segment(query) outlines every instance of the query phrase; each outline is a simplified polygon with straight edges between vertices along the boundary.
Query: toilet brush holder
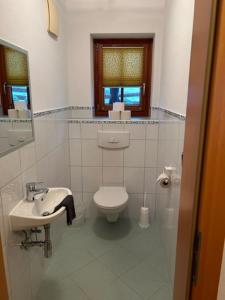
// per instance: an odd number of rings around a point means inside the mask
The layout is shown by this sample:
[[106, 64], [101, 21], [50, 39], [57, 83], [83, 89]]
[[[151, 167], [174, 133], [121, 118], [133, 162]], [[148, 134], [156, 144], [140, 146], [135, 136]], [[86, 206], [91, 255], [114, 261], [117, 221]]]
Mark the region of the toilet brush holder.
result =
[[148, 228], [149, 226], [149, 208], [147, 207], [141, 207], [140, 214], [139, 226], [144, 229]]

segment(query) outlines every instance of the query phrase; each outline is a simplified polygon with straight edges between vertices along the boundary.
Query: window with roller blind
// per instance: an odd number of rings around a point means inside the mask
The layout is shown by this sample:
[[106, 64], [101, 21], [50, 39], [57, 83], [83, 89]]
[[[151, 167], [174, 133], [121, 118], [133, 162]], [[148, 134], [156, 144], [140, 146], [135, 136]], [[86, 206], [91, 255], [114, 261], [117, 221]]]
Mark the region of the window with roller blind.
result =
[[153, 39], [94, 39], [94, 59], [95, 101], [95, 116], [104, 116], [108, 115], [108, 110], [111, 110], [114, 102], [124, 102], [126, 110], [131, 110], [133, 116], [148, 116], [150, 113], [150, 102], [151, 80], [152, 58], [152, 51]]
[[10, 48], [0, 45], [0, 97], [3, 115], [8, 115], [8, 109], [13, 108], [16, 101], [24, 101], [29, 109], [30, 107], [29, 82], [28, 74], [27, 55], [14, 49]]

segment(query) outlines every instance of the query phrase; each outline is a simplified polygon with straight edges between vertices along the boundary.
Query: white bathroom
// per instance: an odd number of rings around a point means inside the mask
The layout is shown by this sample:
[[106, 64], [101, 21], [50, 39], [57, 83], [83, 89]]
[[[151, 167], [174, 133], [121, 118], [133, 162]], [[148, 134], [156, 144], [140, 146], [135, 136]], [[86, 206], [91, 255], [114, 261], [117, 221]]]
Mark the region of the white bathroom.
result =
[[[0, 0], [0, 212], [0, 238], [7, 291], [7, 296], [1, 300], [124, 300], [173, 300], [174, 285], [183, 151], [195, 0], [42, 0]], [[18, 71], [18, 61], [22, 57], [23, 72]], [[7, 62], [12, 73], [11, 78], [7, 71]], [[7, 59], [7, 53], [16, 56]], [[22, 74], [26, 68], [27, 74]]]

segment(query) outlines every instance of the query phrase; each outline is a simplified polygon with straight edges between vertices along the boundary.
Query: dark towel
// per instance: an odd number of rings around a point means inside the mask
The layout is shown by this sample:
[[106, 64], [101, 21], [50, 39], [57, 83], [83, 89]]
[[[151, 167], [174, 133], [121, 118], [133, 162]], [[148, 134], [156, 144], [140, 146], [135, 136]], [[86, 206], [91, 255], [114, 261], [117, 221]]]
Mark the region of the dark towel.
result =
[[69, 195], [64, 198], [64, 199], [60, 204], [56, 206], [53, 213], [57, 211], [62, 207], [64, 207], [66, 208], [67, 218], [67, 223], [68, 225], [72, 225], [72, 222], [75, 217], [76, 219], [76, 215], [74, 205], [74, 200], [72, 195]]

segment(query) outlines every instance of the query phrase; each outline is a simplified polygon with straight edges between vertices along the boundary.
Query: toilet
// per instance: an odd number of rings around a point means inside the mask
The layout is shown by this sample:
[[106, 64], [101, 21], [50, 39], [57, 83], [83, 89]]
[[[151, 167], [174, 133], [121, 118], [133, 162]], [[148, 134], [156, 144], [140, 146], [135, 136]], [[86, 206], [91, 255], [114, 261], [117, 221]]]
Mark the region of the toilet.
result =
[[108, 222], [113, 223], [117, 221], [119, 217], [119, 214], [124, 210], [127, 205], [128, 201], [128, 195], [125, 187], [109, 186], [101, 186], [98, 191], [94, 194], [94, 202], [101, 213], [105, 215], [108, 221]]

